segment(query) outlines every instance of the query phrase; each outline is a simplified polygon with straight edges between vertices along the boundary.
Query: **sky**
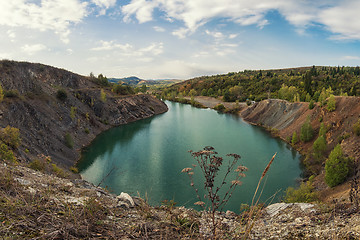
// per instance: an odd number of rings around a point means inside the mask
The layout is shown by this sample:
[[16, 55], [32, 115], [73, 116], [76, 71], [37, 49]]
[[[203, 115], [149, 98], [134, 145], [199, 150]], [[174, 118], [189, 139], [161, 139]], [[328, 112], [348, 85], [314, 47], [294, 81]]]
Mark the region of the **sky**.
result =
[[37, 62], [65, 69], [84, 75], [101, 73], [109, 77], [122, 77], [135, 76], [145, 79], [188, 79], [193, 77], [249, 70], [286, 68], [317, 65], [324, 66], [360, 66], [360, 0], [197, 0], [17, 0], [0, 0], [0, 59]]

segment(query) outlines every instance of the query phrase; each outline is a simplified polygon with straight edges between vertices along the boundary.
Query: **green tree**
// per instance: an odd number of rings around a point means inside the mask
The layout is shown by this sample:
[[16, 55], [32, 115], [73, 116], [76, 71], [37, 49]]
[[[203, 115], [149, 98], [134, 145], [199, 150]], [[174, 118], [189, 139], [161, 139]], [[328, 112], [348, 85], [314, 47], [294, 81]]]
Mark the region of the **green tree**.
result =
[[326, 137], [326, 131], [327, 133], [326, 127], [324, 123], [321, 123], [320, 126], [319, 132], [319, 136], [324, 136], [325, 139]]
[[311, 95], [308, 93], [307, 92], [305, 99], [306, 102], [310, 102], [311, 100]]
[[314, 106], [314, 101], [311, 99], [309, 103], [309, 108], [310, 110], [314, 108], [315, 104]]
[[147, 86], [145, 84], [141, 86], [140, 90], [142, 93], [146, 93], [147, 89]]
[[291, 144], [294, 145], [298, 143], [299, 139], [297, 134], [296, 131], [294, 131], [292, 137]]
[[327, 110], [330, 112], [334, 111], [336, 108], [336, 101], [334, 95], [330, 95], [330, 96], [327, 103]]
[[308, 117], [305, 123], [302, 125], [300, 135], [300, 139], [301, 141], [306, 142], [310, 141], [313, 137], [313, 129], [310, 122], [310, 118]]
[[332, 151], [329, 156], [329, 159], [326, 161], [325, 166], [325, 182], [326, 182], [328, 186], [333, 187], [344, 182], [349, 174], [350, 172], [350, 159], [345, 157], [343, 154], [340, 143], [332, 150]]
[[197, 95], [197, 93], [195, 89], [191, 89], [189, 93], [190, 96], [193, 97]]
[[202, 97], [203, 96], [207, 96], [208, 91], [205, 89], [204, 88], [201, 92]]
[[315, 141], [313, 145], [313, 155], [317, 160], [321, 160], [321, 159], [326, 151], [327, 144], [326, 141], [325, 137], [322, 135], [315, 140]]

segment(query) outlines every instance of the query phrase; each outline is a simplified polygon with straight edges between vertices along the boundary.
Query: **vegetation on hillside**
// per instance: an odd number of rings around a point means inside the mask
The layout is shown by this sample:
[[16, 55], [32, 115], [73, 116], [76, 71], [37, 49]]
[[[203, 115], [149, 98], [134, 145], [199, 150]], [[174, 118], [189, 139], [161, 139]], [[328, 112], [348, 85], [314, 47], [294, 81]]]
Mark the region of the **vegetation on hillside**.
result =
[[[180, 95], [185, 96], [198, 95], [216, 97], [220, 97], [225, 101], [234, 101], [238, 100], [243, 102], [248, 99], [258, 101], [269, 98], [277, 98], [295, 102], [300, 101], [310, 102], [312, 100], [326, 105], [326, 100], [331, 94], [338, 95], [343, 95], [356, 96], [360, 95], [360, 89], [358, 89], [360, 81], [360, 67], [319, 67], [313, 66], [313, 67], [273, 70], [261, 71], [263, 70], [255, 71], [247, 70], [239, 72], [232, 72], [223, 75], [205, 76], [194, 78], [184, 82], [163, 89], [162, 94], [162, 98], [173, 98]], [[330, 105], [329, 111], [333, 110], [334, 106]]]

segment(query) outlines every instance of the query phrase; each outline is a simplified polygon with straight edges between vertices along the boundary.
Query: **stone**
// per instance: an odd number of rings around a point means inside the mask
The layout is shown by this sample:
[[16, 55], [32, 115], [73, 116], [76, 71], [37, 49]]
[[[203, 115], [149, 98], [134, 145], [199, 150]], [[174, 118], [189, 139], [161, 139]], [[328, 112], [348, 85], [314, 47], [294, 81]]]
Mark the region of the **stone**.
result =
[[118, 205], [119, 207], [123, 206], [127, 208], [131, 207], [132, 209], [135, 205], [134, 200], [132, 198], [129, 194], [122, 192], [121, 193], [118, 197], [117, 195]]

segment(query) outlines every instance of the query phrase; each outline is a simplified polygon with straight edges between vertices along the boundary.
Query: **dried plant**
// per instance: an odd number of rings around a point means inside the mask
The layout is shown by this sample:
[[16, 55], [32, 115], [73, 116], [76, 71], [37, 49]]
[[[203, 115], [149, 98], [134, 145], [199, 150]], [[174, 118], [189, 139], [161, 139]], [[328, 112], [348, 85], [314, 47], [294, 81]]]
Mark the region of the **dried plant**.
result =
[[[225, 173], [221, 180], [222, 181], [217, 181], [220, 169], [224, 162], [223, 158], [218, 156], [213, 147], [209, 146], [200, 151], [196, 152], [189, 151], [198, 164], [205, 179], [204, 184], [205, 195], [201, 198], [198, 188], [196, 188], [193, 177], [194, 169], [198, 165], [193, 165], [193, 168], [185, 168], [181, 171], [187, 173], [191, 181], [190, 185], [194, 188], [198, 201], [193, 204], [200, 206], [204, 210], [205, 214], [207, 210], [210, 215], [211, 223], [210, 227], [214, 238], [216, 238], [217, 227], [219, 223], [216, 219], [215, 215], [216, 211], [221, 211], [231, 197], [236, 187], [243, 183], [239, 180], [246, 175], [243, 173], [248, 170], [244, 165], [236, 165], [241, 156], [237, 154], [227, 154], [226, 156], [233, 158], [228, 163]], [[237, 173], [235, 177], [228, 186], [226, 193], [222, 196], [220, 196], [220, 191], [227, 183], [227, 179], [233, 170]], [[210, 207], [205, 204], [206, 199], [210, 202]]]
[[349, 193], [349, 197], [352, 204], [353, 203], [354, 206], [356, 211], [360, 210], [359, 209], [359, 199], [360, 185], [358, 172], [357, 171], [354, 175], [353, 179], [352, 179], [350, 184], [351, 188]]

